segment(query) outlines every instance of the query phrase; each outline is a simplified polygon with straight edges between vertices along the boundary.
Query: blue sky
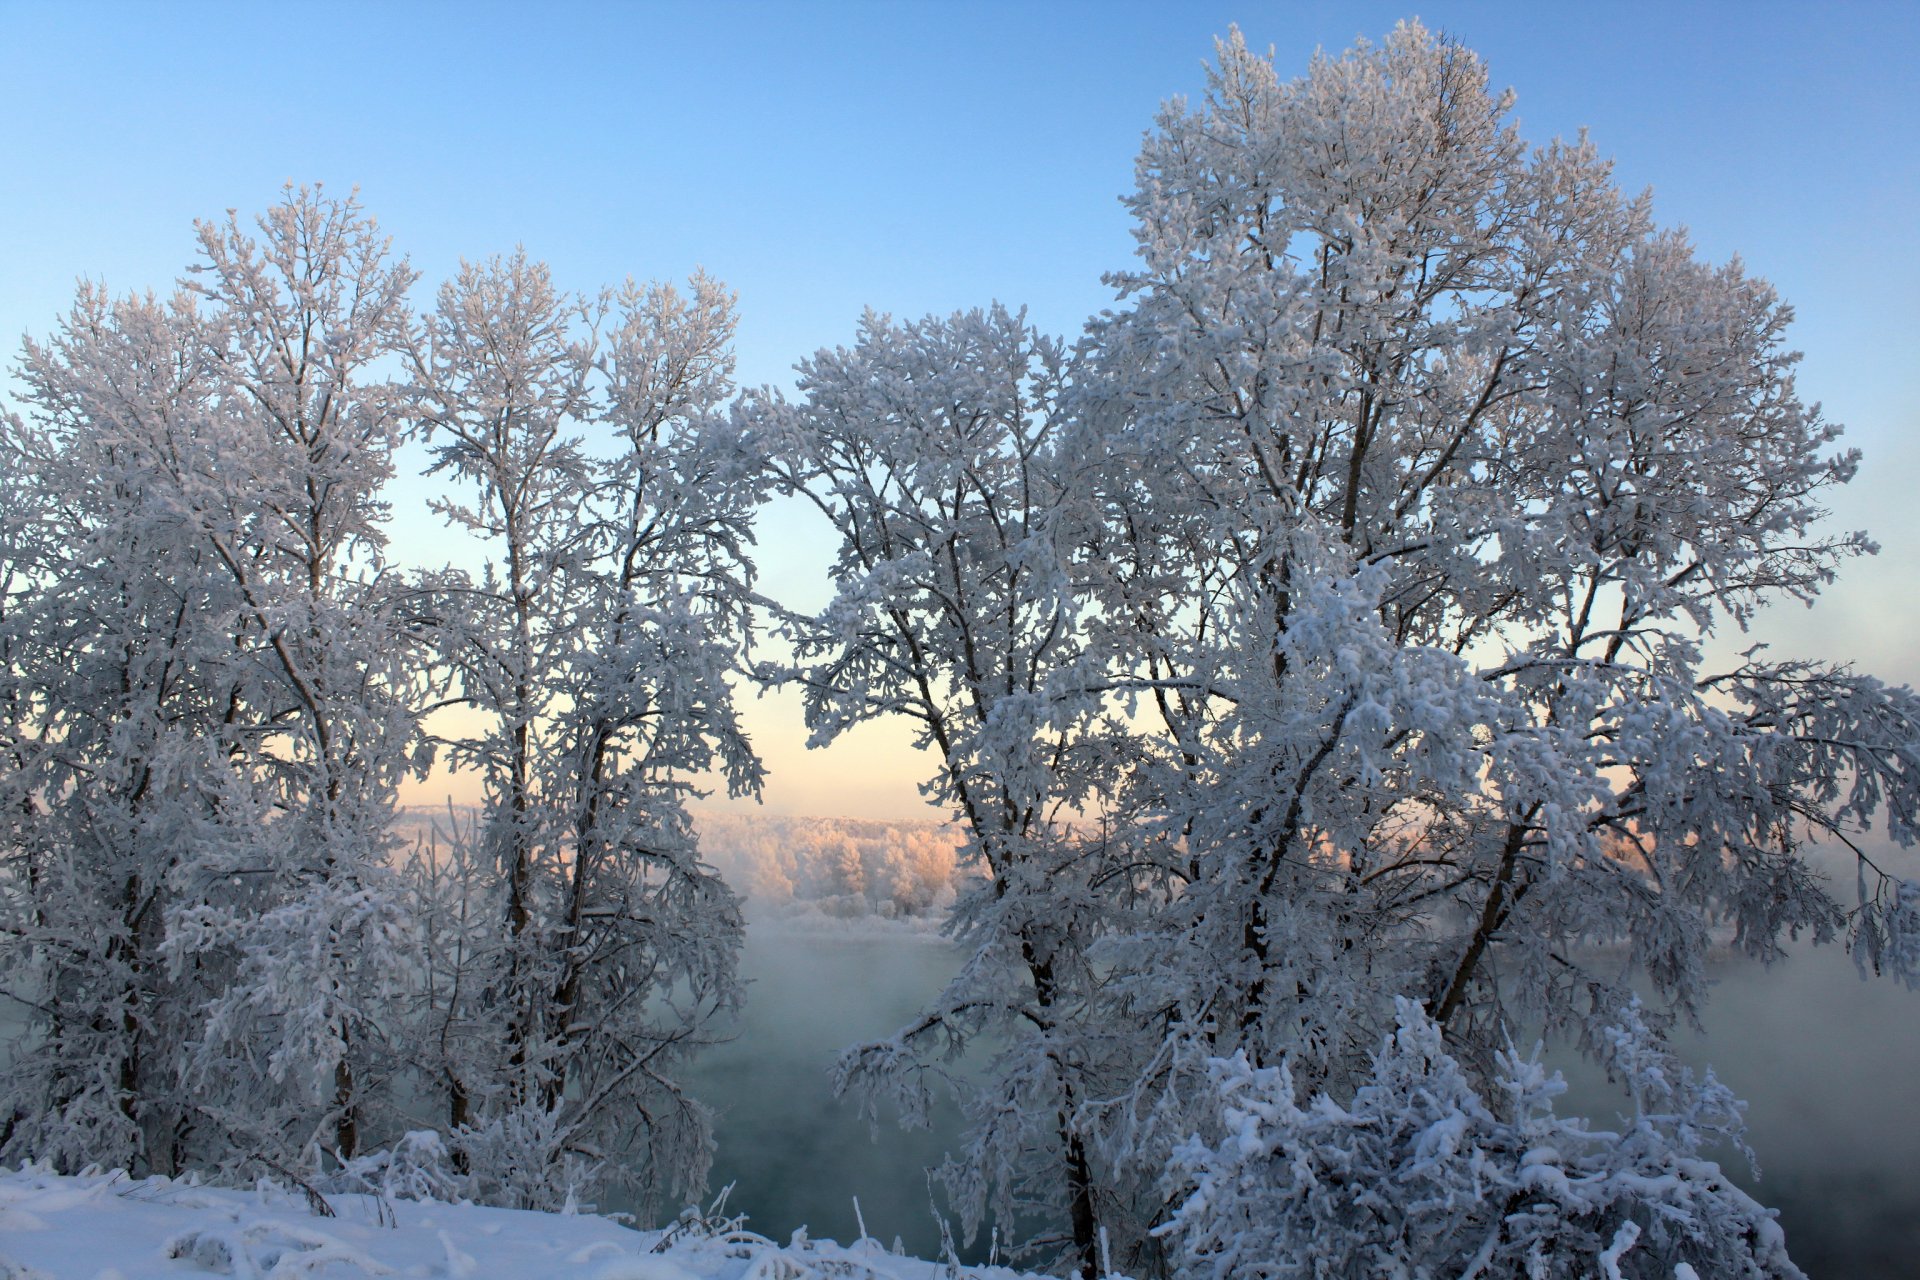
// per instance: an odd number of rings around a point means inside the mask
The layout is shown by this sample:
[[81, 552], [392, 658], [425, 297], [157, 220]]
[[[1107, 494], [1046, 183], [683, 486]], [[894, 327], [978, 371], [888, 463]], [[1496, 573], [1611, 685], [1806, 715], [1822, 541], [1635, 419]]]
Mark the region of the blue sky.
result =
[[[1065, 334], [1110, 300], [1100, 273], [1126, 265], [1132, 245], [1119, 203], [1141, 135], [1164, 97], [1198, 91], [1213, 37], [1235, 22], [1289, 71], [1415, 14], [1483, 54], [1496, 84], [1515, 87], [1522, 132], [1534, 142], [1587, 127], [1628, 188], [1653, 187], [1661, 221], [1689, 225], [1706, 257], [1740, 255], [1797, 306], [1802, 385], [1869, 455], [1860, 480], [1842, 498], [1841, 523], [1870, 528], [1886, 551], [1853, 571], [1818, 611], [1769, 615], [1763, 633], [1784, 651], [1857, 656], [1868, 671], [1920, 680], [1913, 570], [1920, 552], [1920, 320], [1919, 5], [1349, 4], [1047, 4], [363, 5], [45, 4], [0, 0], [0, 338], [47, 331], [83, 273], [119, 289], [166, 287], [190, 258], [192, 219], [265, 207], [287, 180], [354, 186], [432, 285], [459, 261], [524, 246], [574, 288], [709, 269], [739, 292], [741, 380], [782, 383], [796, 358], [848, 339], [864, 306], [912, 316], [1005, 300]], [[770, 804], [794, 812], [910, 813], [920, 766], [884, 731], [863, 732], [844, 750], [803, 759], [794, 708], [776, 701], [756, 708], [757, 734], [777, 773]], [[821, 594], [809, 528], [779, 524], [762, 566], [804, 598]]]

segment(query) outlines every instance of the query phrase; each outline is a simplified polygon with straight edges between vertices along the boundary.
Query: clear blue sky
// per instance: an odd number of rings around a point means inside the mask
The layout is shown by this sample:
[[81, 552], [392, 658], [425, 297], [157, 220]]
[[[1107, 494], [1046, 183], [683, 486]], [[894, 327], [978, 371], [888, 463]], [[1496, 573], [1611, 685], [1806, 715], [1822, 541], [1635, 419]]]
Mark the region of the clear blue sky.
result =
[[[1335, 51], [1415, 14], [1485, 55], [1496, 83], [1515, 87], [1523, 134], [1537, 142], [1587, 126], [1628, 187], [1653, 186], [1661, 220], [1688, 225], [1709, 258], [1739, 254], [1798, 306], [1803, 395], [1823, 401], [1869, 458], [1841, 513], [1886, 545], [1816, 612], [1767, 620], [1783, 651], [1859, 656], [1865, 668], [1903, 680], [1920, 679], [1913, 569], [1920, 554], [1920, 141], [1920, 4], [1803, 5], [1020, 3], [490, 5], [0, 3], [0, 340], [48, 329], [83, 273], [120, 288], [166, 287], [190, 258], [192, 219], [265, 207], [287, 180], [353, 187], [433, 284], [467, 258], [525, 247], [575, 288], [708, 268], [740, 293], [742, 380], [783, 382], [796, 358], [847, 339], [863, 306], [909, 316], [1000, 301], [1027, 304], [1042, 326], [1069, 333], [1110, 299], [1099, 274], [1126, 264], [1132, 246], [1119, 205], [1140, 137], [1162, 98], [1198, 90], [1213, 36], [1234, 23], [1296, 73], [1317, 46]], [[791, 812], [911, 811], [914, 765], [882, 733], [840, 754], [802, 762], [791, 707], [766, 707], [758, 735], [779, 774], [770, 802]], [[786, 530], [762, 562], [769, 575], [804, 575], [812, 562]]]

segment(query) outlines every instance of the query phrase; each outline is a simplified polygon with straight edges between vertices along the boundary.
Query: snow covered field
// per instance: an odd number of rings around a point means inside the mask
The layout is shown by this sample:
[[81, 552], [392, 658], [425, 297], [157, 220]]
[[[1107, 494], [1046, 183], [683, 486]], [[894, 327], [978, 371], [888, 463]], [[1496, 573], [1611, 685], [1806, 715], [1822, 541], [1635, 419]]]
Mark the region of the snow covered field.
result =
[[[798, 1236], [784, 1246], [746, 1231], [637, 1232], [599, 1215], [571, 1216], [353, 1195], [329, 1196], [333, 1218], [315, 1213], [301, 1196], [275, 1188], [244, 1192], [114, 1174], [63, 1177], [29, 1169], [0, 1174], [0, 1280], [170, 1280], [209, 1275], [261, 1280], [271, 1277], [450, 1277], [456, 1280], [808, 1280], [811, 1276], [859, 1280], [927, 1280], [955, 1274], [944, 1265], [898, 1256], [870, 1238], [845, 1246]], [[1019, 1280], [1020, 1273], [997, 1267], [965, 1267], [959, 1273], [973, 1280]]]

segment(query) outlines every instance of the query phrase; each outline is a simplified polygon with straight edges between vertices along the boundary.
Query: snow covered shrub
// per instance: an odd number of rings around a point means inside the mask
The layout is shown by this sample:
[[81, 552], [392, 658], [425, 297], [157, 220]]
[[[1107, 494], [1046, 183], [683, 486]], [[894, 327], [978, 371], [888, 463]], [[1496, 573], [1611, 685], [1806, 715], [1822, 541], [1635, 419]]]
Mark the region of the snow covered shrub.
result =
[[442, 1135], [430, 1130], [410, 1130], [390, 1147], [352, 1157], [322, 1182], [325, 1193], [370, 1194], [390, 1199], [453, 1201], [465, 1196], [464, 1180]]
[[1186, 1198], [1161, 1233], [1172, 1238], [1179, 1274], [1190, 1277], [1470, 1276], [1579, 1277], [1798, 1277], [1773, 1214], [1731, 1183], [1702, 1149], [1721, 1142], [1742, 1150], [1742, 1104], [1709, 1073], [1699, 1081], [1662, 1049], [1634, 1007], [1606, 1035], [1606, 1063], [1633, 1098], [1634, 1113], [1618, 1132], [1589, 1128], [1584, 1120], [1555, 1114], [1562, 1077], [1510, 1048], [1498, 1056], [1493, 1098], [1483, 1098], [1444, 1045], [1442, 1030], [1417, 1003], [1397, 1001], [1398, 1027], [1374, 1057], [1372, 1073], [1346, 1106], [1322, 1092], [1300, 1106], [1289, 1067], [1251, 1068], [1244, 1055], [1212, 1061], [1223, 1132], [1212, 1146], [1195, 1136], [1177, 1151], [1168, 1174], [1169, 1191]]
[[562, 1113], [525, 1105], [494, 1118], [482, 1127], [457, 1131], [448, 1141], [473, 1172], [466, 1178], [460, 1194], [477, 1202], [505, 1207], [551, 1211], [578, 1205], [603, 1170], [567, 1148], [576, 1126], [563, 1119]]
[[387, 1148], [354, 1157], [317, 1181], [324, 1193], [370, 1194], [391, 1200], [468, 1201], [505, 1208], [556, 1211], [579, 1208], [602, 1169], [566, 1147], [574, 1129], [557, 1113], [524, 1106], [477, 1128], [462, 1128], [448, 1135], [431, 1130], [410, 1130]]

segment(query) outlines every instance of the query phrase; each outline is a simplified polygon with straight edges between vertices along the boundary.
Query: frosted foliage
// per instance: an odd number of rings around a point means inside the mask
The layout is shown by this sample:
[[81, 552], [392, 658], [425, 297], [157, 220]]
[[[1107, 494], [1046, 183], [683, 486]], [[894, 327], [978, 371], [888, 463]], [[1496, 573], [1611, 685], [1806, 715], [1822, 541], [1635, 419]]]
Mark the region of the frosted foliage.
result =
[[964, 837], [955, 825], [933, 821], [882, 821], [847, 818], [814, 818], [706, 813], [697, 818], [704, 853], [751, 907], [777, 910], [798, 906], [798, 914], [816, 912], [830, 917], [939, 918], [953, 905], [960, 877], [956, 863]]
[[[797, 402], [766, 392], [743, 403], [740, 416], [784, 489], [817, 507], [839, 536], [835, 598], [819, 616], [783, 618], [796, 660], [766, 674], [801, 686], [814, 742], [826, 742], [871, 716], [904, 715], [932, 757], [926, 793], [962, 816], [965, 863], [980, 874], [956, 904], [950, 927], [972, 951], [960, 974], [923, 1016], [886, 1041], [849, 1048], [836, 1070], [836, 1084], [923, 1120], [933, 1088], [957, 1088], [970, 1118], [967, 1146], [941, 1173], [970, 1231], [992, 1205], [1008, 1223], [1019, 1208], [1066, 1220], [1068, 1231], [1033, 1243], [1094, 1266], [1096, 1158], [1072, 1123], [1089, 1081], [1075, 1064], [1105, 1057], [1109, 1040], [1089, 1019], [1095, 972], [1085, 951], [1102, 908], [1092, 888], [1095, 872], [1062, 818], [1096, 803], [1101, 750], [1086, 682], [1099, 670], [1088, 653], [1070, 558], [1084, 520], [1057, 448], [1065, 351], [1000, 307], [905, 325], [869, 313], [854, 348], [820, 352], [800, 366]], [[972, 1043], [1005, 1045], [985, 1081], [971, 1084], [944, 1064]]]
[[1302, 1089], [1350, 1097], [1400, 996], [1421, 1000], [1483, 1092], [1508, 1025], [1523, 1021], [1598, 1053], [1637, 976], [1647, 980], [1658, 1026], [1704, 998], [1703, 960], [1715, 929], [1767, 960], [1788, 936], [1851, 937], [1864, 966], [1911, 972], [1908, 896], [1862, 849], [1859, 899], [1850, 905], [1807, 862], [1812, 843], [1857, 844], [1875, 822], [1897, 843], [1912, 841], [1920, 702], [1842, 665], [1777, 659], [1754, 647], [1727, 664], [1710, 660], [1767, 599], [1809, 599], [1869, 540], [1816, 524], [1857, 459], [1795, 391], [1785, 305], [1739, 267], [1701, 264], [1682, 235], [1655, 227], [1648, 200], [1623, 197], [1588, 141], [1523, 145], [1475, 55], [1410, 24], [1285, 82], [1236, 36], [1222, 44], [1203, 100], [1169, 105], [1143, 148], [1132, 197], [1140, 262], [1113, 278], [1125, 305], [1093, 323], [1074, 372], [1074, 440], [1104, 515], [1084, 562], [1110, 688], [1136, 691], [1126, 722], [1141, 758], [1122, 784], [1133, 839], [1163, 870], [1160, 902], [1106, 940], [1114, 1025], [1161, 1027], [1166, 1039], [1136, 1082], [1082, 1113], [1118, 1159], [1154, 1168], [1203, 1121], [1191, 1109], [1218, 1057], [1289, 1068]]
[[1483, 1090], [1445, 1049], [1441, 1029], [1415, 1003], [1397, 1002], [1397, 1024], [1346, 1105], [1323, 1093], [1301, 1102], [1288, 1066], [1252, 1068], [1244, 1054], [1209, 1062], [1221, 1136], [1211, 1144], [1195, 1138], [1177, 1149], [1168, 1184], [1184, 1198], [1160, 1233], [1173, 1239], [1182, 1276], [1265, 1278], [1379, 1275], [1414, 1277], [1664, 1277], [1688, 1275], [1798, 1277], [1773, 1216], [1730, 1182], [1705, 1151], [1718, 1145], [1740, 1152], [1741, 1106], [1710, 1074], [1698, 1081], [1662, 1049], [1634, 1006], [1604, 1034], [1603, 1059], [1632, 1095], [1634, 1110], [1614, 1132], [1554, 1112], [1565, 1084], [1533, 1057], [1502, 1050]]
[[[738, 791], [756, 787], [760, 768], [734, 719], [729, 683], [746, 630], [748, 518], [764, 483], [716, 410], [731, 392], [732, 298], [705, 277], [686, 290], [634, 284], [591, 301], [561, 297], [524, 257], [463, 269], [424, 322], [407, 305], [414, 274], [353, 199], [294, 189], [260, 218], [200, 225], [199, 259], [173, 295], [117, 298], [86, 284], [52, 337], [23, 347], [24, 416], [5, 416], [0, 455], [9, 504], [0, 523], [1, 981], [20, 1025], [0, 1076], [0, 1156], [85, 1166], [307, 1180], [433, 1123], [463, 1195], [548, 1207], [617, 1177], [647, 1200], [698, 1187], [709, 1155], [707, 1115], [672, 1078], [712, 1015], [737, 1003], [738, 903], [700, 856], [683, 806], [697, 772], [716, 766]], [[420, 433], [451, 485], [440, 507], [484, 553], [479, 572], [410, 570], [393, 560], [384, 532], [395, 448]], [[487, 780], [485, 817], [407, 859], [396, 834], [395, 787], [430, 767], [437, 747]], [[425, 715], [457, 703], [483, 728], [436, 742]]]
[[562, 1115], [525, 1107], [494, 1120], [479, 1129], [466, 1128], [447, 1135], [433, 1130], [409, 1130], [385, 1148], [344, 1161], [318, 1181], [324, 1194], [371, 1194], [390, 1199], [467, 1202], [519, 1209], [571, 1211], [581, 1205], [602, 1173], [571, 1147]]
[[[1659, 1037], [1698, 1009], [1713, 941], [1770, 962], [1792, 938], [1845, 942], [1862, 972], [1920, 983], [1920, 894], [1878, 852], [1920, 835], [1920, 699], [1839, 663], [1777, 656], [1740, 638], [1764, 604], [1811, 601], [1870, 540], [1826, 519], [1858, 458], [1796, 388], [1788, 306], [1738, 263], [1703, 263], [1583, 138], [1528, 145], [1473, 53], [1412, 23], [1287, 79], [1232, 34], [1197, 101], [1168, 103], [1144, 141], [1128, 199], [1139, 253], [1073, 346], [1001, 306], [903, 324], [869, 312], [852, 343], [800, 363], [795, 392], [733, 392], [734, 299], [710, 278], [571, 296], [525, 254], [466, 265], [416, 314], [413, 273], [354, 200], [295, 189], [258, 220], [202, 224], [198, 260], [172, 295], [117, 297], [86, 284], [52, 335], [21, 350], [19, 411], [0, 418], [0, 985], [20, 1024], [0, 1084], [0, 1158], [310, 1180], [332, 1175], [548, 1207], [623, 1182], [646, 1213], [674, 1204], [705, 1178], [711, 1132], [679, 1069], [739, 1000], [740, 901], [703, 854], [687, 809], [701, 778], [751, 796], [762, 771], [733, 705], [743, 682], [797, 686], [817, 745], [882, 715], [905, 717], [958, 834], [907, 842], [854, 826], [793, 828], [793, 848], [751, 858], [750, 891], [863, 915], [942, 910], [966, 957], [952, 983], [907, 1026], [841, 1056], [835, 1083], [918, 1124], [951, 1091], [970, 1124], [940, 1178], [965, 1227], [1018, 1223], [1016, 1246], [1065, 1270], [1217, 1269], [1361, 1268], [1792, 1274], [1772, 1225], [1701, 1154], [1738, 1125], [1725, 1091], [1675, 1072]], [[772, 493], [812, 506], [834, 538], [833, 600], [808, 615], [756, 594], [751, 518]], [[1553, 1115], [1550, 1082], [1506, 1040], [1521, 1024], [1607, 1063], [1639, 1092], [1632, 1124], [1606, 1135]], [[383, 534], [396, 448], [424, 446], [464, 562], [433, 571], [401, 564]], [[479, 775], [485, 804], [406, 856], [395, 835], [394, 789], [439, 758]]]
[[32, 419], [8, 429], [10, 468], [38, 495], [16, 610], [9, 609], [8, 810], [21, 829], [6, 879], [10, 980], [29, 990], [38, 1032], [10, 1069], [12, 1104], [34, 1119], [10, 1129], [14, 1150], [172, 1170], [187, 1162], [266, 1170], [316, 1147], [353, 1151], [367, 1100], [360, 1076], [383, 1058], [411, 945], [388, 864], [393, 786], [417, 765], [418, 648], [400, 581], [385, 560], [380, 492], [400, 429], [388, 385], [370, 370], [405, 338], [404, 291], [414, 278], [355, 204], [294, 190], [249, 232], [235, 219], [199, 227], [201, 259], [172, 298], [113, 298], [89, 285], [50, 341], [26, 344], [20, 370]]
[[[904, 715], [939, 754], [929, 792], [961, 810], [987, 881], [953, 916], [977, 956], [922, 1021], [844, 1058], [840, 1074], [920, 1115], [944, 1054], [999, 1018], [1008, 1029], [951, 1183], [963, 1206], [1042, 1211], [1088, 1269], [1103, 1235], [1121, 1265], [1156, 1266], [1157, 1180], [1177, 1146], [1208, 1127], [1214, 1060], [1286, 1069], [1306, 1092], [1353, 1097], [1401, 997], [1421, 1002], [1472, 1088], [1487, 1094], [1509, 1026], [1526, 1023], [1599, 1055], [1640, 981], [1656, 1030], [1697, 1008], [1713, 937], [1770, 960], [1792, 936], [1849, 941], [1863, 969], [1913, 975], [1913, 894], [1875, 862], [1867, 835], [1914, 839], [1920, 701], [1841, 664], [1781, 659], [1736, 640], [1765, 601], [1809, 601], [1869, 539], [1825, 525], [1826, 501], [1858, 462], [1796, 390], [1786, 305], [1738, 264], [1710, 265], [1616, 185], [1586, 138], [1528, 146], [1476, 55], [1411, 23], [1287, 80], [1236, 35], [1221, 43], [1202, 98], [1168, 104], [1144, 143], [1131, 196], [1138, 261], [1110, 278], [1120, 297], [1069, 350], [1030, 334], [1003, 309], [902, 326], [870, 314], [855, 345], [803, 363], [797, 402], [767, 394], [744, 407], [784, 486], [812, 500], [841, 537], [837, 599], [819, 618], [789, 620], [816, 741], [873, 715]], [[1859, 855], [1851, 902], [1808, 862], [1822, 843]]]
[[466, 267], [444, 287], [411, 355], [417, 401], [447, 494], [435, 504], [483, 558], [478, 570], [443, 574], [436, 634], [456, 695], [483, 727], [447, 742], [452, 759], [482, 776], [487, 801], [476, 823], [455, 825], [414, 867], [432, 961], [417, 1065], [442, 1099], [450, 1144], [493, 1200], [556, 1206], [591, 1179], [626, 1182], [648, 1212], [701, 1186], [711, 1147], [706, 1112], [674, 1081], [675, 1066], [707, 1037], [706, 1023], [737, 1005], [738, 901], [701, 857], [684, 807], [697, 773], [715, 767], [738, 793], [757, 788], [760, 767], [736, 721], [729, 682], [747, 627], [749, 518], [762, 484], [718, 411], [731, 390], [732, 297], [713, 280], [696, 276], [689, 290], [632, 284], [593, 299], [556, 292], [545, 267], [519, 256]]

